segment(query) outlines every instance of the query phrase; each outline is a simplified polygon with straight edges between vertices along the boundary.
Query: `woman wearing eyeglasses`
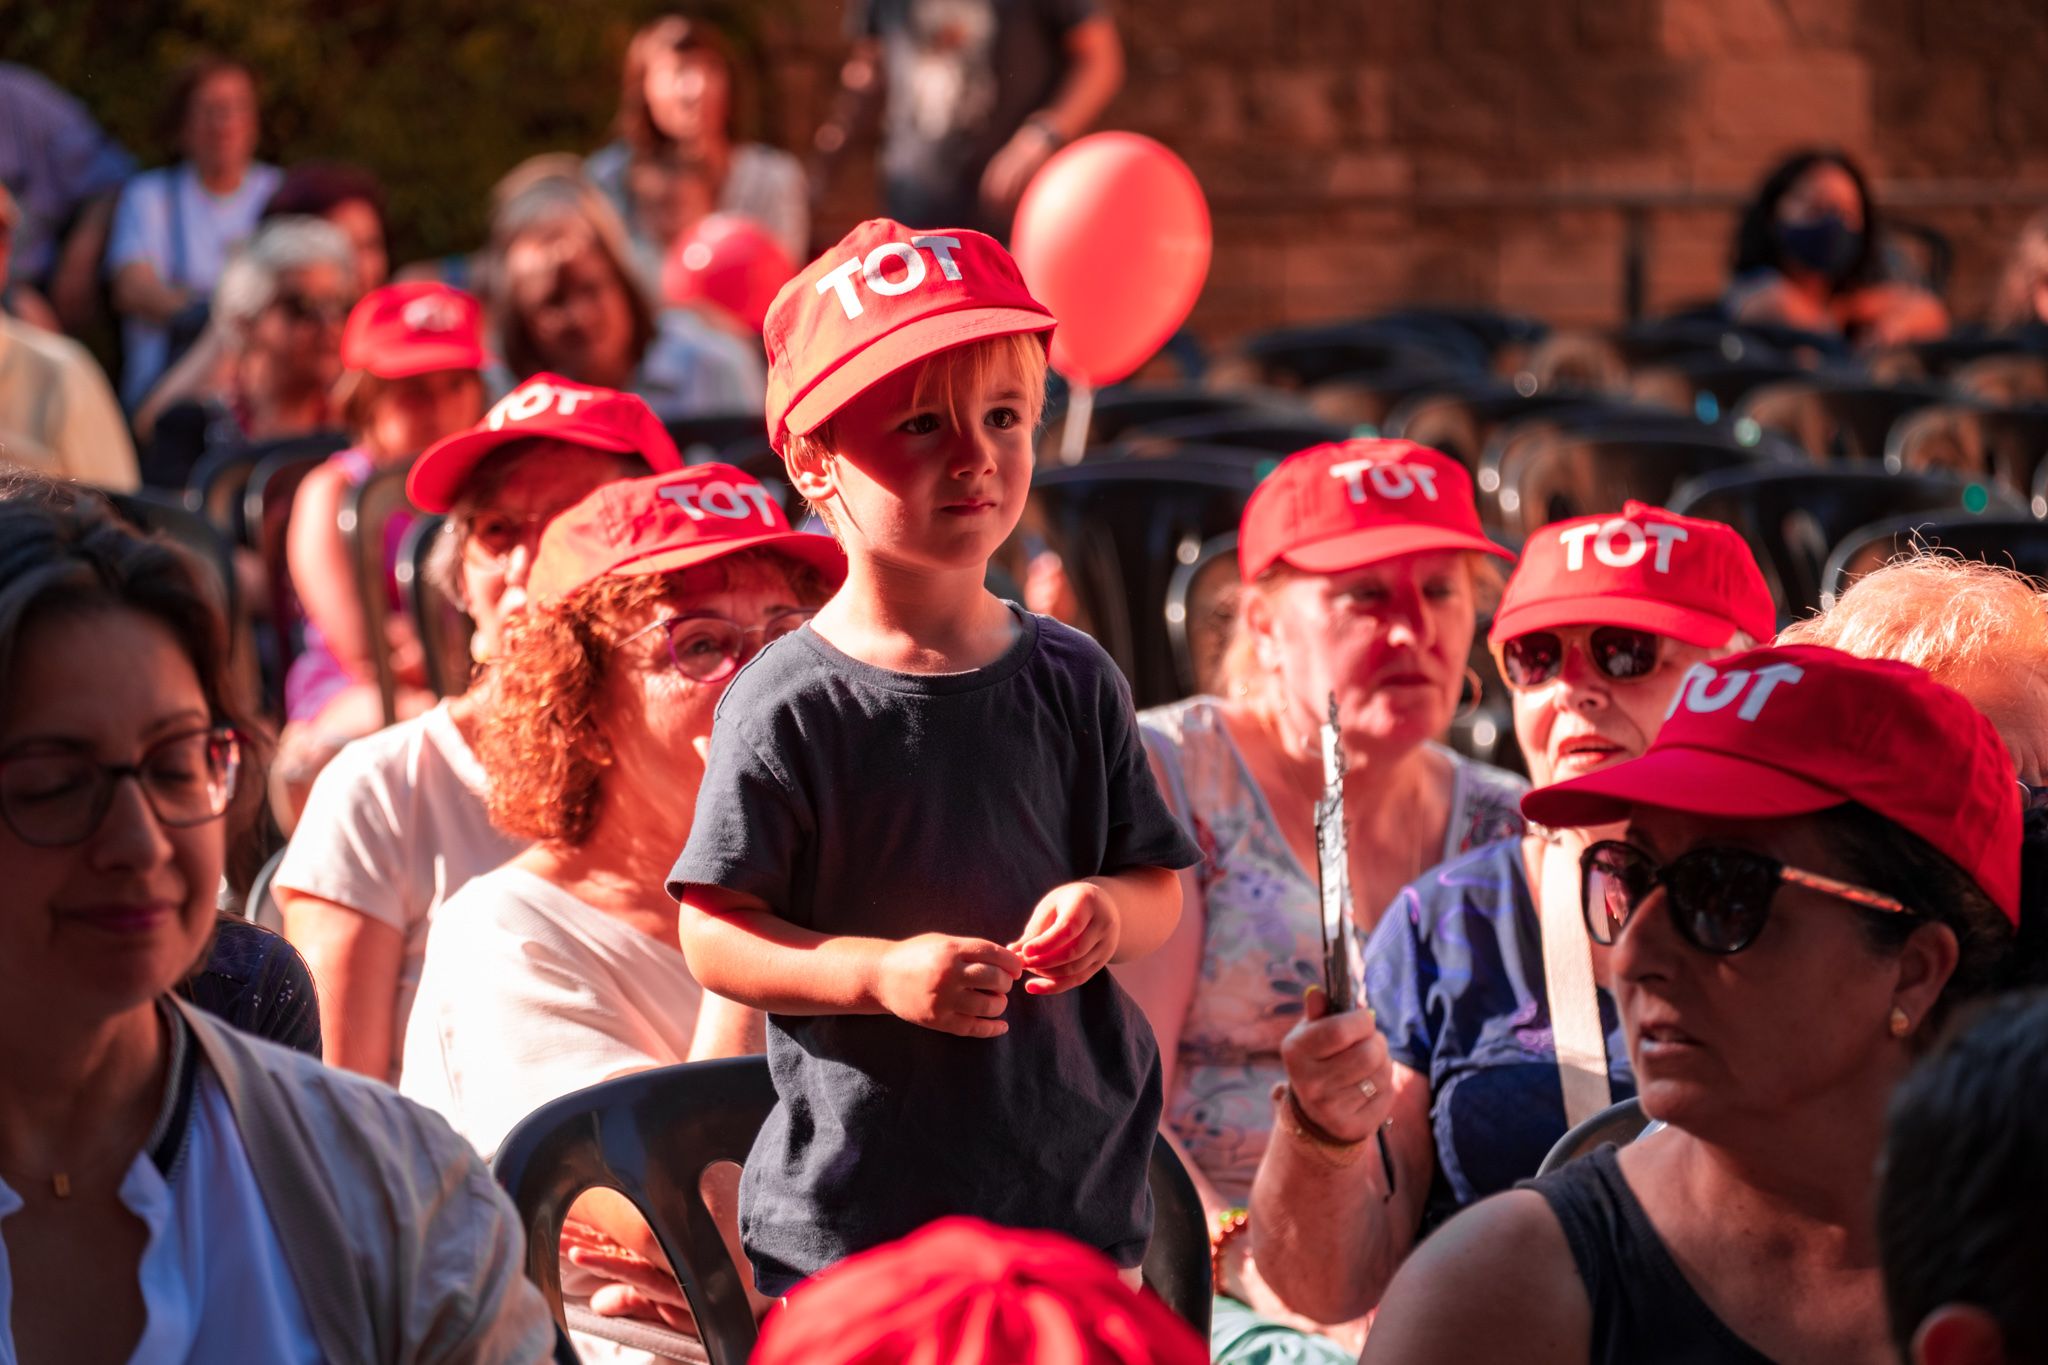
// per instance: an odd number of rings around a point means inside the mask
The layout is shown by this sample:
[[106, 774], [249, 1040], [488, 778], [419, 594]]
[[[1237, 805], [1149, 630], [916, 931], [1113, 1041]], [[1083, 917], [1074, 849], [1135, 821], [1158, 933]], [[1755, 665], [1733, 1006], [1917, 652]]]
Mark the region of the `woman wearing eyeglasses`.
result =
[[[831, 537], [794, 532], [764, 486], [733, 466], [709, 464], [602, 487], [548, 525], [528, 584], [532, 605], [506, 638], [478, 744], [495, 824], [532, 845], [504, 866], [474, 879], [436, 914], [404, 1053], [401, 1090], [439, 1110], [488, 1157], [522, 1117], [550, 1099], [619, 1075], [688, 1059], [702, 993], [686, 966], [665, 878], [679, 831], [688, 828], [718, 700], [734, 673], [764, 647], [802, 626], [845, 577], [845, 558]], [[594, 1248], [666, 1264], [648, 1229], [623, 1198], [593, 1191], [571, 1213]]]
[[[487, 816], [484, 772], [475, 754], [490, 675], [486, 668], [466, 692], [408, 720], [345, 746], [316, 781], [272, 884], [288, 935], [306, 956], [319, 985], [327, 1062], [395, 1083], [431, 917], [470, 878], [506, 862], [527, 842], [494, 829]], [[552, 518], [607, 482], [682, 465], [674, 444], [641, 399], [541, 375], [518, 387], [472, 428], [431, 446], [412, 467], [407, 490], [415, 506], [447, 517], [428, 570], [435, 586], [476, 623], [470, 651], [480, 661], [496, 655], [506, 620], [525, 608], [529, 576], [542, 529]]]
[[223, 625], [189, 562], [60, 485], [24, 481], [0, 490], [0, 854], [8, 891], [0, 910], [0, 1360], [536, 1361], [549, 1349], [547, 1309], [525, 1277], [516, 1213], [473, 1153], [440, 1121], [388, 1091], [242, 1033], [187, 1005], [173, 992], [207, 954], [231, 821], [252, 816], [255, 793], [236, 726]]
[[2020, 928], [2041, 911], [2039, 886], [2022, 887], [2022, 817], [2009, 753], [1991, 724], [1962, 697], [1906, 663], [1859, 659], [1821, 646], [1756, 649], [1692, 671], [1675, 696], [1672, 715], [1643, 757], [1534, 792], [1524, 802], [1530, 819], [1600, 834], [1580, 856], [1584, 924], [1605, 951], [1644, 1111], [1668, 1126], [1618, 1151], [1608, 1147], [1456, 1218], [1419, 1250], [1390, 1287], [1366, 1352], [1366, 1361], [1698, 1362], [1895, 1361], [1875, 1250], [1874, 1189], [1886, 1107], [1900, 1078], [1959, 1008], [2010, 983], [2023, 970]]
[[[1457, 1210], [1530, 1176], [1568, 1126], [1634, 1091], [1603, 954], [1588, 945], [1576, 911], [1577, 855], [1596, 834], [1539, 827], [1445, 863], [1406, 887], [1384, 914], [1364, 951], [1365, 1009], [1331, 1017], [1318, 999], [1282, 1045], [1288, 1083], [1276, 1100], [1276, 1134], [1255, 1181], [1250, 1224], [1254, 1253], [1269, 1283], [1300, 1310], [1334, 1322], [1369, 1312], [1414, 1244]], [[1689, 667], [1769, 637], [1775, 609], [1749, 549], [1731, 528], [1630, 502], [1622, 512], [1550, 524], [1530, 538], [1488, 636], [1511, 697], [1517, 737], [1537, 788], [1629, 761], [1648, 749]], [[1391, 1192], [1371, 1140], [1381, 1130], [1395, 1178]]]

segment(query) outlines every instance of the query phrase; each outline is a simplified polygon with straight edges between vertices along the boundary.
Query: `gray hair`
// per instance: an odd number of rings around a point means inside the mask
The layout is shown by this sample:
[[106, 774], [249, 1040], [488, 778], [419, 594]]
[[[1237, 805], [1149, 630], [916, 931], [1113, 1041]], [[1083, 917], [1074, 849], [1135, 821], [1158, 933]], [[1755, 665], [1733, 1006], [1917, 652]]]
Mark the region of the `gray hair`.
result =
[[251, 324], [276, 298], [280, 276], [286, 272], [328, 264], [340, 270], [352, 293], [356, 288], [354, 251], [345, 232], [323, 219], [307, 216], [285, 216], [266, 221], [226, 264], [212, 298], [212, 316], [221, 323], [239, 329]]

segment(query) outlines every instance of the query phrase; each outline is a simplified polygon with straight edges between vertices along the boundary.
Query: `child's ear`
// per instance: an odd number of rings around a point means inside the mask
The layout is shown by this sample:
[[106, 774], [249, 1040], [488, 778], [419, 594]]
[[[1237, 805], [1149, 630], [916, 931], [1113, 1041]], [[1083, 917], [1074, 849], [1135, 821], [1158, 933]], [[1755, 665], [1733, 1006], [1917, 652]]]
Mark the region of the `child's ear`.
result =
[[792, 487], [808, 501], [815, 504], [829, 500], [836, 491], [829, 456], [806, 444], [792, 449], [785, 461]]

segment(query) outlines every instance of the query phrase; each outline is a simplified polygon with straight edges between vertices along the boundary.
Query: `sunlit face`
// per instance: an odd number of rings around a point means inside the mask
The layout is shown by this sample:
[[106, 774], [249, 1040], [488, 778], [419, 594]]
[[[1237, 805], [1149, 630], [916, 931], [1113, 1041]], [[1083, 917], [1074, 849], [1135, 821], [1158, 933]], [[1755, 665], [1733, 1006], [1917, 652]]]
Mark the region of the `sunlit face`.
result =
[[227, 69], [215, 72], [199, 84], [188, 103], [181, 138], [182, 149], [204, 179], [240, 173], [254, 158], [258, 134], [257, 100], [253, 82], [244, 71]]
[[730, 77], [722, 62], [710, 53], [696, 50], [680, 52], [663, 47], [649, 57], [644, 91], [650, 119], [663, 135], [679, 143], [692, 144], [709, 135], [724, 133], [730, 114]]
[[1646, 751], [1663, 722], [1679, 686], [1692, 666], [1721, 656], [1726, 651], [1701, 647], [1658, 636], [1656, 665], [1650, 674], [1626, 680], [1612, 679], [1593, 663], [1588, 647], [1592, 626], [1556, 628], [1565, 648], [1560, 672], [1548, 682], [1529, 688], [1509, 687], [1515, 731], [1533, 785], [1538, 787], [1633, 759]]
[[521, 316], [541, 367], [581, 382], [626, 388], [634, 369], [632, 311], [626, 284], [592, 235], [581, 228], [530, 233], [515, 239], [505, 255], [513, 302]]
[[324, 215], [326, 221], [341, 229], [350, 241], [356, 259], [356, 277], [359, 288], [366, 293], [384, 284], [389, 275], [389, 262], [383, 224], [375, 208], [364, 200], [346, 200], [331, 207]]
[[996, 348], [986, 366], [962, 366], [953, 392], [916, 396], [917, 365], [900, 372], [869, 388], [831, 419], [833, 453], [819, 469], [796, 470], [797, 486], [808, 498], [830, 504], [835, 529], [848, 553], [908, 571], [946, 571], [984, 565], [1021, 519], [1029, 489], [1033, 458], [1031, 435], [1042, 398], [1007, 347]]
[[[31, 847], [0, 820], [0, 866], [6, 869], [8, 893], [0, 910], [0, 1003], [19, 1028], [59, 1019], [110, 1017], [164, 993], [193, 967], [211, 935], [225, 855], [224, 821], [171, 829], [157, 820], [136, 780], [122, 779], [101, 822], [81, 843], [63, 847]], [[0, 759], [59, 748], [76, 749], [108, 766], [133, 765], [161, 739], [210, 726], [212, 717], [192, 662], [165, 625], [132, 611], [113, 609], [32, 624], [18, 640], [0, 723]]]
[[490, 658], [497, 652], [506, 620], [526, 608], [526, 586], [539, 541], [546, 524], [602, 485], [637, 472], [627, 457], [561, 442], [539, 442], [506, 456], [507, 464], [487, 498], [457, 507], [455, 517], [467, 530], [459, 549], [463, 606], [476, 625], [472, 648], [478, 658]]
[[271, 302], [258, 314], [248, 330], [248, 348], [266, 362], [265, 374], [278, 389], [291, 392], [329, 391], [341, 373], [340, 340], [346, 317], [356, 298], [342, 266], [324, 261], [279, 273]]
[[475, 371], [448, 369], [381, 382], [369, 406], [367, 436], [369, 444], [387, 460], [414, 456], [433, 443], [475, 424], [484, 411], [482, 379]]
[[1788, 226], [1811, 223], [1831, 213], [1852, 230], [1859, 231], [1864, 227], [1864, 207], [1854, 180], [1844, 168], [1832, 162], [1824, 161], [1813, 164], [1799, 177], [1779, 202], [1776, 213], [1777, 221]]

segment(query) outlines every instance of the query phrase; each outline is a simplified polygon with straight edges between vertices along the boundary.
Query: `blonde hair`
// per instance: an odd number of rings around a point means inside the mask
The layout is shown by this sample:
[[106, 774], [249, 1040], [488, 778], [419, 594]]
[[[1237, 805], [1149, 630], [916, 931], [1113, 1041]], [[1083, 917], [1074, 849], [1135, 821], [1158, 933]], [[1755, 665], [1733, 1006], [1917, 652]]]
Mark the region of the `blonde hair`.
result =
[[[920, 409], [942, 397], [949, 420], [958, 428], [969, 420], [966, 409], [973, 395], [990, 382], [998, 365], [1014, 369], [1020, 376], [1027, 401], [1027, 424], [1035, 429], [1044, 415], [1044, 393], [1048, 356], [1042, 333], [1014, 333], [971, 342], [935, 353], [917, 362], [911, 403]], [[829, 419], [806, 434], [789, 436], [781, 457], [793, 480], [800, 467], [821, 468], [836, 449], [833, 419]], [[810, 502], [809, 507], [831, 528], [832, 516], [825, 504]]]
[[1777, 643], [1827, 645], [1861, 657], [1891, 659], [1919, 666], [1941, 683], [1963, 690], [1962, 682], [2013, 670], [2016, 664], [2048, 673], [2048, 603], [2038, 582], [2013, 570], [1931, 549], [1922, 549], [1884, 565], [1854, 582], [1826, 612], [1786, 627]]

